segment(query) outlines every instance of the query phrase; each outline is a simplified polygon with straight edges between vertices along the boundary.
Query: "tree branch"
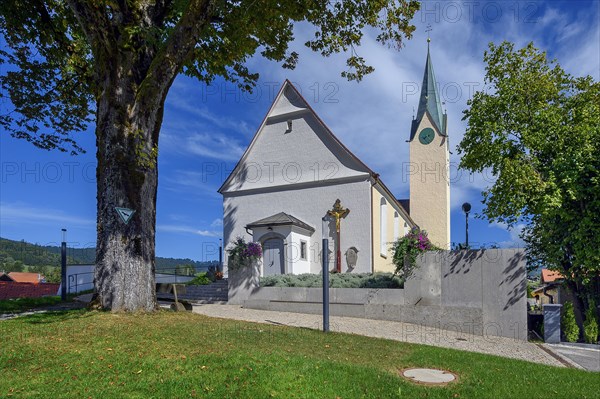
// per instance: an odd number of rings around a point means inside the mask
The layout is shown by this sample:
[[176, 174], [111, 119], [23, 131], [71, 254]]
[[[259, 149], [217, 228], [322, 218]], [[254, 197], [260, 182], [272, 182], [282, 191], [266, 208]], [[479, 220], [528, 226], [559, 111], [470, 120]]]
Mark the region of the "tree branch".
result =
[[[211, 22], [211, 16], [214, 6], [214, 0], [191, 0], [186, 10], [165, 43], [155, 56], [153, 61], [143, 82], [138, 95], [138, 102], [142, 104], [147, 102], [146, 96], [152, 91], [154, 95], [158, 94], [157, 98], [164, 99], [171, 84], [193, 51], [200, 38], [200, 36], [205, 27]], [[150, 90], [158, 88], [158, 93], [156, 90]]]
[[111, 49], [116, 40], [114, 36], [112, 23], [102, 9], [94, 6], [94, 2], [83, 0], [68, 0], [68, 4], [78, 21], [94, 53], [96, 59], [96, 63], [107, 55], [111, 53]]

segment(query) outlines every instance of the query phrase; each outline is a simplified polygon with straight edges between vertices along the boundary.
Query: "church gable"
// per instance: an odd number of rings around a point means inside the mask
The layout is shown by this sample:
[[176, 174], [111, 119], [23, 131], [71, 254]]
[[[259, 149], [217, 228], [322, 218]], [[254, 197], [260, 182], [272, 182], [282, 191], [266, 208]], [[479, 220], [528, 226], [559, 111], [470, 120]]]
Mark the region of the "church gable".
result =
[[320, 119], [290, 82], [286, 80], [263, 122], [246, 151], [232, 173], [218, 191], [222, 193], [287, 186], [299, 184], [309, 185], [329, 181], [343, 180], [370, 176], [373, 173], [338, 140]]

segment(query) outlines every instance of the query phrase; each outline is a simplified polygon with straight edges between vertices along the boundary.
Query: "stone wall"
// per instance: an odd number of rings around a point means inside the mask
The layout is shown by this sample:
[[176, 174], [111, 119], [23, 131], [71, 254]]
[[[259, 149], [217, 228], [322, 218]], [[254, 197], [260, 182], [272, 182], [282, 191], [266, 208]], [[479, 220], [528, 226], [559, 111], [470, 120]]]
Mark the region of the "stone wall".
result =
[[[418, 260], [419, 265], [413, 277], [406, 282], [404, 289], [352, 289], [330, 288], [330, 312], [332, 316], [345, 316], [398, 321], [420, 325], [480, 335], [501, 336], [523, 340], [527, 340], [526, 285], [526, 270], [523, 252], [515, 249], [502, 250], [446, 251], [427, 253]], [[322, 288], [298, 288], [260, 287], [257, 270], [248, 269], [229, 277], [229, 303], [243, 305], [249, 308], [317, 314], [322, 313]]]

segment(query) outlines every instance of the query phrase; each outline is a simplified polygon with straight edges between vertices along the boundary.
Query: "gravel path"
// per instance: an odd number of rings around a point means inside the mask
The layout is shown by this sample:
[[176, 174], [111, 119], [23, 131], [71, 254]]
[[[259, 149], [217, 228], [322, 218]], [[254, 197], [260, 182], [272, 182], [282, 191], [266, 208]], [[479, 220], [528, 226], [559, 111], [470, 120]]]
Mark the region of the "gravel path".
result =
[[[404, 342], [429, 345], [494, 355], [523, 360], [552, 366], [565, 367], [562, 363], [541, 349], [535, 344], [502, 337], [488, 336], [487, 337], [398, 322], [345, 317], [330, 317], [330, 330], [367, 336], [395, 340]], [[217, 305], [207, 304], [193, 306], [193, 312], [213, 317], [247, 321], [277, 325], [283, 325], [316, 329], [322, 329], [322, 316], [320, 315], [246, 309], [235, 305]]]

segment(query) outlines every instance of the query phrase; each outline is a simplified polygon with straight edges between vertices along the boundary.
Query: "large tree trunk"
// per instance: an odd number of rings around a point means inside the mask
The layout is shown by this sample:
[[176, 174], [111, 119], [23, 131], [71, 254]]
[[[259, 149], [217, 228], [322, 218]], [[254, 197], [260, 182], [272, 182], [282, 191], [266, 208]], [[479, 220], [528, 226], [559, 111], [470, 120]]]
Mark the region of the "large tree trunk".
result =
[[[98, 101], [96, 134], [97, 140], [97, 237], [95, 283], [95, 305], [114, 311], [152, 311], [157, 309], [155, 290], [155, 229], [158, 174], [157, 163], [157, 149], [164, 99], [159, 95], [153, 108], [137, 103], [137, 87], [132, 78], [122, 79], [118, 73], [105, 86], [105, 91]], [[128, 223], [124, 222], [116, 211], [116, 207], [128, 208], [136, 211]]]
[[[154, 311], [157, 307], [155, 292], [155, 236], [158, 140], [166, 95], [174, 79], [194, 52], [201, 33], [210, 21], [213, 0], [196, 0], [188, 3], [183, 15], [163, 43], [153, 33], [159, 32], [166, 19], [168, 6], [163, 2], [114, 3], [109, 6], [110, 13], [106, 13], [106, 7], [84, 0], [69, 0], [69, 5], [79, 22], [94, 53], [97, 109], [96, 120], [97, 154], [97, 237], [95, 283], [95, 295], [92, 306], [117, 311]], [[114, 207], [130, 208], [136, 212], [128, 223], [122, 221]]]

